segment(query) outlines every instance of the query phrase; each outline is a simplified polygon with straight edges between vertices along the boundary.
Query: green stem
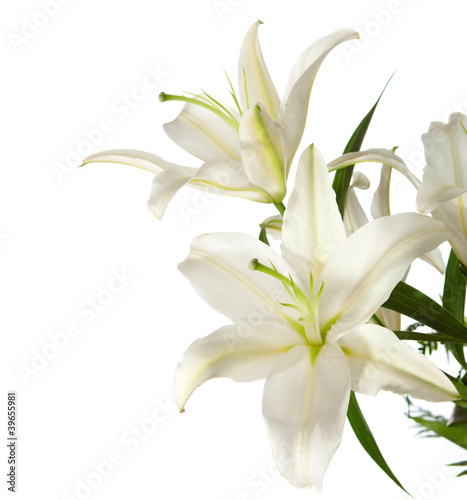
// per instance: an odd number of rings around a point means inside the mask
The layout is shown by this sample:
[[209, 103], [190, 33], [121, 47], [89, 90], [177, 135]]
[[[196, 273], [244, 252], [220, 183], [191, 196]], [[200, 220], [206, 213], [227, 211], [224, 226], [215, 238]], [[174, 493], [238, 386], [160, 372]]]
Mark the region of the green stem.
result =
[[280, 203], [274, 203], [274, 205], [282, 216], [283, 216], [286, 209], [285, 204], [284, 206], [283, 202], [278, 202]]

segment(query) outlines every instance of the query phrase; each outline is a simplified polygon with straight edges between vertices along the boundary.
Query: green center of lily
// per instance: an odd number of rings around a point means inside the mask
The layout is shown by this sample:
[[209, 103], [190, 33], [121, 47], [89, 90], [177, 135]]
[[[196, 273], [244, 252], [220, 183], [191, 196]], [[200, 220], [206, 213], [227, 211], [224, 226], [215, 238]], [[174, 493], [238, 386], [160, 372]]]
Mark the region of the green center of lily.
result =
[[309, 296], [297, 286], [291, 275], [287, 277], [278, 272], [277, 268], [270, 261], [271, 267], [262, 264], [256, 259], [252, 259], [248, 265], [251, 270], [258, 271], [277, 279], [281, 282], [291, 299], [291, 303], [279, 302], [282, 306], [298, 311], [299, 317], [297, 322], [291, 318], [289, 322], [315, 349], [311, 351], [317, 355], [321, 346], [325, 343], [326, 335], [330, 328], [320, 329], [319, 318], [319, 303], [324, 286], [323, 282], [315, 296], [313, 273], [309, 272]]

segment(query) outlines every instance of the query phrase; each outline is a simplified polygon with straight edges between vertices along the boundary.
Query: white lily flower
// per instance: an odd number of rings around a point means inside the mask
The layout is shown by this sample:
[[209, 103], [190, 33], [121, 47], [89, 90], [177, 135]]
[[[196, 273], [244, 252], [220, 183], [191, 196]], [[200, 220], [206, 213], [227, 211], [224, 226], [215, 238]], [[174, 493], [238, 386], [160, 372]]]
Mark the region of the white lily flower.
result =
[[[391, 215], [389, 204], [389, 191], [392, 169], [395, 169], [404, 175], [418, 191], [421, 183], [406, 165], [403, 159], [386, 149], [372, 149], [364, 151], [348, 153], [339, 157], [328, 164], [328, 168], [330, 172], [358, 163], [382, 163], [380, 183], [374, 195], [371, 212], [374, 219], [385, 216]], [[344, 215], [344, 223], [347, 235], [349, 235], [369, 221], [356, 195], [355, 188], [366, 190], [370, 187], [369, 180], [361, 172], [355, 171], [352, 178], [352, 183], [349, 188], [346, 203], [346, 209]], [[266, 226], [266, 232], [275, 239], [279, 239], [282, 226], [282, 217], [277, 215], [265, 219], [260, 226]], [[437, 248], [420, 257], [431, 265], [442, 274], [445, 272], [445, 264], [440, 250]]]
[[444, 222], [454, 236], [449, 241], [456, 255], [463, 265], [467, 267], [467, 129], [467, 116], [461, 113], [452, 113], [447, 124], [439, 122], [432, 122], [428, 132], [422, 136], [427, 164], [424, 170], [423, 179], [418, 191], [417, 200], [418, 209], [422, 213], [431, 212], [434, 217]]
[[340, 29], [318, 40], [299, 57], [292, 69], [282, 101], [279, 97], [265, 64], [258, 39], [259, 20], [247, 32], [241, 48], [239, 62], [239, 101], [229, 80], [232, 95], [236, 109], [232, 109], [216, 100], [206, 93], [191, 97], [160, 94], [161, 101], [173, 100], [184, 101], [185, 105], [176, 119], [164, 126], [165, 133], [179, 146], [204, 162], [199, 169], [172, 164], [152, 154], [134, 150], [113, 150], [94, 154], [85, 159], [83, 164], [98, 162], [114, 162], [142, 168], [157, 174], [153, 182], [148, 208], [158, 218], [162, 217], [167, 204], [185, 183], [192, 187], [219, 194], [241, 197], [259, 202], [280, 204], [286, 193], [286, 181], [291, 164], [302, 137], [305, 125], [311, 89], [318, 70], [327, 54], [340, 43], [358, 37], [358, 33], [350, 29]]
[[228, 377], [236, 381], [251, 381], [266, 378], [263, 399], [263, 412], [276, 462], [281, 474], [297, 487], [322, 489], [323, 477], [330, 461], [341, 441], [351, 390], [372, 396], [382, 389], [430, 401], [449, 401], [460, 397], [450, 380], [424, 356], [399, 340], [393, 332], [380, 326], [365, 324], [387, 299], [414, 259], [436, 247], [450, 236], [443, 223], [416, 213], [409, 213], [380, 218], [363, 226], [347, 238], [331, 185], [327, 166], [318, 151], [311, 145], [301, 156], [296, 180], [284, 218], [282, 232], [282, 258], [265, 244], [248, 235], [239, 233], [209, 234], [197, 237], [193, 242], [189, 256], [178, 266], [207, 304], [234, 322], [203, 338], [195, 341], [184, 354], [177, 368], [174, 383], [175, 401], [182, 411], [192, 392], [205, 381], [217, 377]]
[[[346, 208], [344, 216], [344, 223], [347, 235], [351, 234], [361, 227], [369, 222], [369, 220], [362, 207], [358, 199], [355, 189], [369, 189], [369, 181], [364, 175], [359, 172], [354, 172], [346, 201]], [[374, 219], [391, 215], [390, 204], [390, 186], [392, 167], [388, 165], [382, 165], [380, 177], [380, 182], [374, 194], [371, 209], [371, 214]], [[374, 314], [380, 322], [389, 329], [397, 331], [401, 329], [401, 314], [397, 312], [382, 307]], [[445, 271], [445, 264], [439, 247], [425, 254], [419, 257], [431, 265], [443, 275]], [[405, 281], [410, 270], [410, 266], [402, 279], [402, 281]]]

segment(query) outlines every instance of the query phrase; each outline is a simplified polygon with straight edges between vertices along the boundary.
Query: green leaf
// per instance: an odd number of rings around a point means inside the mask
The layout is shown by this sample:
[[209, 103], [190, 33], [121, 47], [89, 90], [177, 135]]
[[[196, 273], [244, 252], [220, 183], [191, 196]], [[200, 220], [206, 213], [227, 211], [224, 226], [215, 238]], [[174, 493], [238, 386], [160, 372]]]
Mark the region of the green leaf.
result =
[[421, 426], [435, 434], [435, 437], [440, 436], [449, 440], [462, 448], [467, 449], [467, 424], [456, 426], [447, 426], [447, 420], [442, 417], [435, 417], [431, 415], [423, 417], [414, 417], [409, 414], [409, 417]]
[[[394, 74], [393, 73], [386, 84], [376, 102], [354, 131], [343, 152], [343, 154], [360, 151], [363, 141], [377, 106], [382, 96]], [[345, 208], [347, 195], [354, 169], [354, 164], [337, 171], [336, 172], [332, 186], [336, 194], [336, 199], [340, 213], [343, 219]]]
[[457, 463], [448, 464], [448, 466], [467, 466], [467, 460], [463, 460], [465, 461], [455, 462]]
[[[418, 424], [422, 428], [419, 433], [421, 435], [425, 437], [442, 437], [449, 440], [462, 448], [467, 449], [467, 423], [455, 424], [454, 426], [451, 422], [448, 426], [448, 420], [442, 416], [434, 416], [431, 412], [417, 408], [421, 413], [417, 416], [410, 415], [410, 406], [407, 416]], [[463, 466], [467, 465], [467, 460], [455, 463], [449, 464], [449, 466]], [[467, 470], [464, 470], [457, 475], [457, 477], [467, 474]]]
[[441, 333], [459, 340], [463, 342], [467, 342], [467, 327], [449, 311], [435, 301], [418, 290], [401, 281], [394, 289], [389, 298], [381, 307], [393, 310], [412, 318]]
[[[456, 462], [452, 464], [448, 464], [450, 468], [451, 467], [463, 467], [467, 466], [467, 460], [463, 460], [460, 462]], [[467, 475], [467, 469], [459, 473], [456, 477], [459, 477]]]
[[430, 333], [424, 333], [413, 331], [394, 331], [400, 340], [411, 340], [415, 341], [436, 342], [448, 343], [457, 344], [464, 344], [464, 341], [451, 337], [442, 334]]
[[[460, 263], [453, 250], [451, 251], [446, 270], [443, 297], [443, 307], [454, 315], [458, 319], [463, 322], [464, 318], [466, 291], [466, 283], [463, 275], [460, 270]], [[452, 344], [448, 343], [446, 346], [447, 351], [452, 353], [452, 354], [462, 367], [466, 368], [466, 361], [463, 345]]]
[[462, 399], [467, 401], [467, 385], [466, 385], [461, 381], [457, 378], [453, 377], [449, 374], [445, 372], [444, 372], [448, 377], [454, 385], [462, 398]]
[[[457, 463], [447, 464], [450, 466], [454, 466], [452, 467], [458, 466], [462, 467], [463, 466], [467, 466], [467, 460], [463, 460], [465, 461], [455, 462]], [[467, 475], [467, 469], [458, 474], [456, 477], [460, 477], [466, 475]]]
[[408, 493], [401, 484], [391, 470], [384, 458], [365, 419], [358, 404], [355, 394], [352, 390], [347, 415], [350, 423], [354, 431], [362, 446], [379, 467], [405, 492]]

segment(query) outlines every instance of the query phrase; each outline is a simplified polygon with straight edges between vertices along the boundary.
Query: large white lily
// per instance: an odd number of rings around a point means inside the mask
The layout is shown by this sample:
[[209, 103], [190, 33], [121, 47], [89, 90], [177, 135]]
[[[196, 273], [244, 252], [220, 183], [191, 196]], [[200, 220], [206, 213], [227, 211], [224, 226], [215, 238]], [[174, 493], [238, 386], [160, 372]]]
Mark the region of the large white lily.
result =
[[[356, 230], [369, 222], [368, 218], [359, 201], [356, 193], [356, 189], [368, 189], [370, 184], [367, 178], [361, 172], [354, 172], [351, 184], [347, 195], [344, 223], [348, 235], [352, 234]], [[380, 182], [375, 192], [371, 208], [371, 213], [374, 219], [391, 215], [390, 204], [390, 187], [392, 168], [388, 165], [382, 165], [380, 177]], [[384, 326], [392, 330], [401, 330], [401, 317], [400, 313], [382, 307], [374, 314]], [[437, 248], [419, 257], [431, 265], [443, 275], [445, 271], [445, 265], [440, 248]], [[405, 281], [410, 269], [409, 267], [402, 281]]]
[[467, 129], [467, 116], [461, 113], [452, 113], [447, 124], [439, 122], [432, 122], [428, 132], [422, 136], [427, 164], [424, 170], [423, 179], [418, 191], [417, 200], [418, 209], [422, 213], [431, 212], [434, 217], [444, 222], [454, 236], [450, 238], [450, 243], [456, 255], [463, 265], [467, 267]]
[[157, 174], [153, 182], [148, 208], [156, 217], [161, 218], [168, 203], [184, 184], [213, 193], [241, 197], [259, 202], [280, 204], [286, 193], [286, 181], [290, 166], [302, 137], [305, 125], [311, 88], [319, 68], [328, 53], [340, 43], [358, 37], [358, 33], [350, 29], [340, 29], [318, 40], [303, 52], [293, 67], [281, 101], [265, 64], [258, 39], [259, 20], [247, 32], [240, 52], [239, 65], [239, 100], [229, 80], [236, 109], [232, 109], [205, 93], [191, 97], [160, 94], [161, 101], [173, 100], [184, 101], [185, 105], [176, 119], [163, 127], [173, 142], [204, 162], [199, 169], [170, 163], [155, 155], [135, 150], [113, 150], [94, 154], [85, 159], [83, 164], [98, 162], [114, 162], [139, 167]]
[[[371, 213], [374, 219], [391, 215], [390, 204], [390, 185], [392, 169], [394, 166], [406, 176], [410, 172], [401, 159], [388, 150], [371, 150], [361, 153], [351, 153], [356, 162], [369, 161], [385, 161], [382, 166], [379, 185], [375, 192], [371, 208]], [[357, 189], [364, 190], [369, 189], [370, 183], [367, 177], [359, 171], [354, 171], [347, 195], [344, 216], [344, 223], [345, 231], [348, 236], [369, 222], [368, 217], [360, 203], [356, 193]], [[401, 315], [394, 311], [381, 308], [374, 314], [383, 325], [392, 330], [401, 330]], [[266, 219], [260, 226], [265, 228], [267, 234], [275, 239], [280, 239], [282, 232], [283, 216], [277, 215]], [[442, 274], [445, 272], [445, 264], [440, 249], [435, 249], [419, 257], [426, 261]], [[328, 169], [333, 169], [336, 164], [348, 164], [349, 160], [346, 155], [328, 164]], [[416, 177], [410, 178], [417, 188], [420, 184]], [[403, 280], [404, 282], [409, 271], [409, 267]]]
[[301, 156], [295, 185], [285, 212], [282, 233], [282, 257], [253, 237], [239, 233], [203, 235], [194, 239], [189, 256], [178, 267], [206, 302], [234, 322], [191, 344], [177, 367], [174, 384], [175, 400], [181, 411], [195, 388], [213, 377], [228, 377], [237, 381], [250, 381], [266, 378], [263, 399], [263, 411], [276, 463], [281, 473], [294, 485], [304, 488], [314, 486], [321, 491], [324, 473], [341, 440], [351, 390], [373, 396], [381, 389], [432, 401], [448, 401], [460, 397], [447, 377], [422, 355], [397, 338], [393, 332], [383, 327], [366, 323], [387, 299], [414, 259], [437, 246], [450, 236], [443, 224], [431, 218], [413, 213], [401, 214], [380, 218], [363, 226], [347, 238], [334, 197], [326, 164], [317, 150], [311, 145]]

